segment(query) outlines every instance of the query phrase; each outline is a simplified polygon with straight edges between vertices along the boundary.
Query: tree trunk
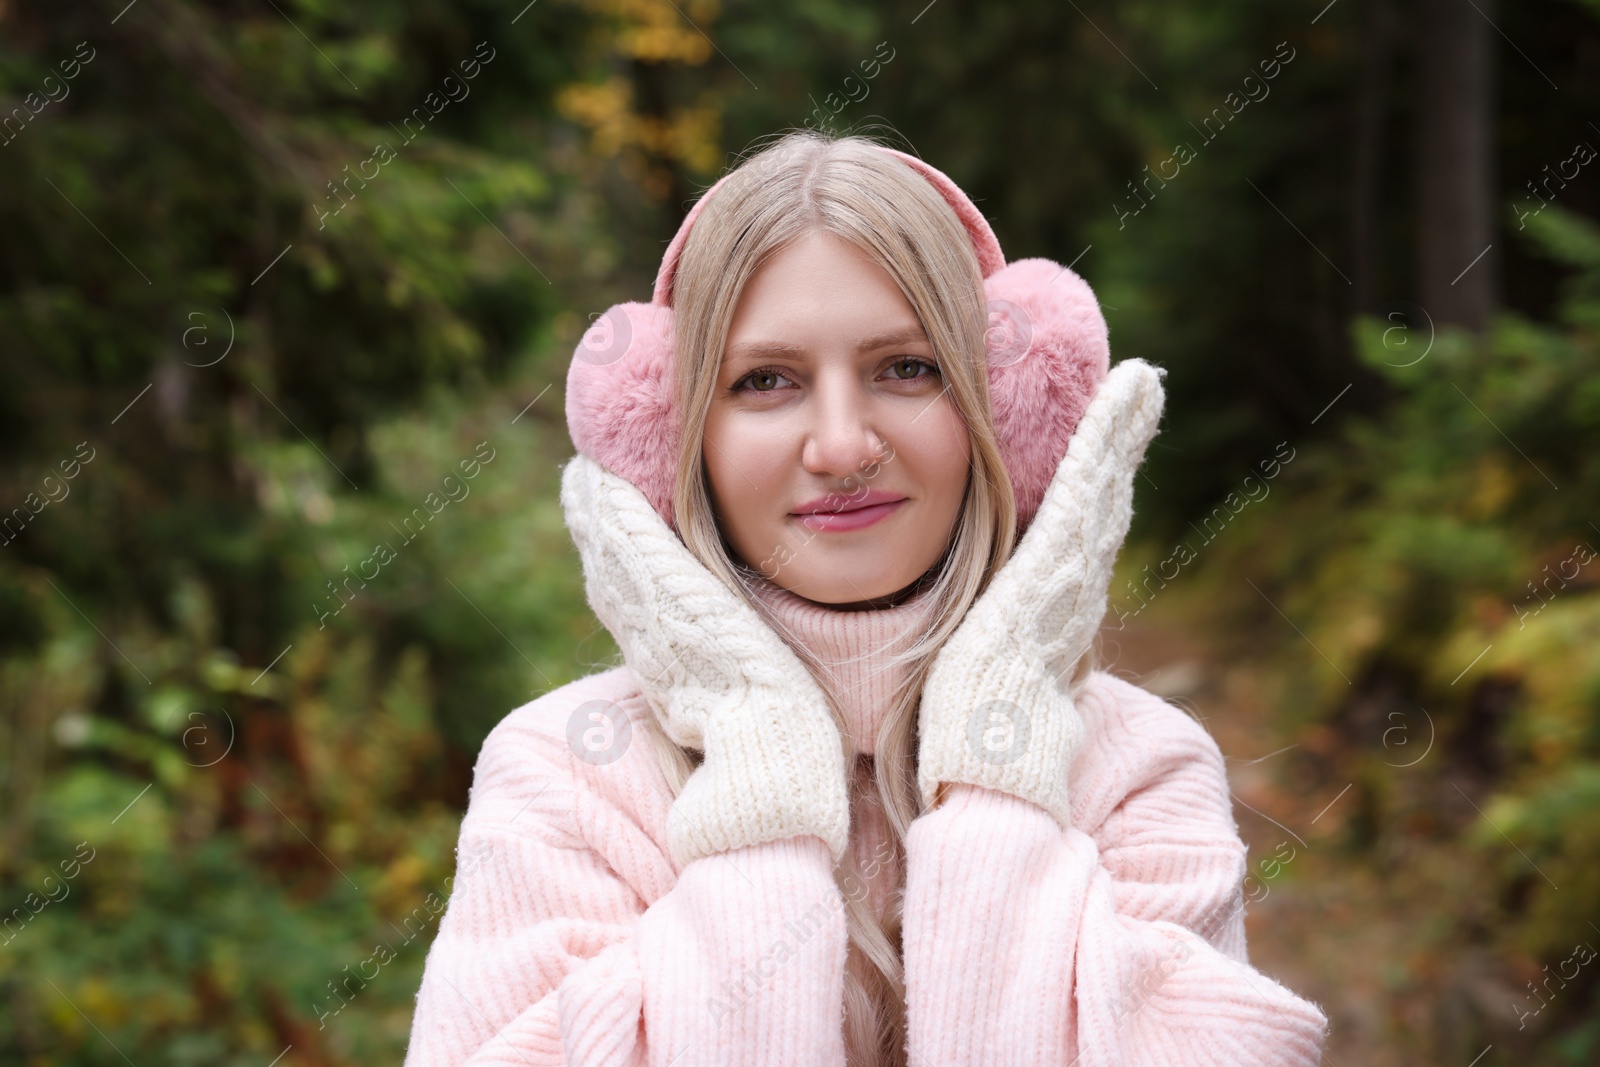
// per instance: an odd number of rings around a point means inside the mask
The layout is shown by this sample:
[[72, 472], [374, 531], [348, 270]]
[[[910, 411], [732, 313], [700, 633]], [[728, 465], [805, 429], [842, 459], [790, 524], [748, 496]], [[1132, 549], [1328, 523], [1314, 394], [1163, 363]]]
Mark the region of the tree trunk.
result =
[[1437, 325], [1458, 324], [1480, 334], [1486, 326], [1496, 290], [1497, 258], [1489, 249], [1494, 239], [1493, 176], [1493, 36], [1494, 0], [1420, 0], [1415, 38], [1419, 49], [1416, 181], [1419, 300]]
[[1392, 82], [1391, 76], [1394, 28], [1394, 0], [1371, 0], [1368, 13], [1369, 27], [1365, 38], [1355, 116], [1352, 161], [1351, 241], [1352, 253], [1353, 311], [1359, 314], [1377, 314], [1382, 286], [1382, 192], [1385, 161], [1385, 138]]

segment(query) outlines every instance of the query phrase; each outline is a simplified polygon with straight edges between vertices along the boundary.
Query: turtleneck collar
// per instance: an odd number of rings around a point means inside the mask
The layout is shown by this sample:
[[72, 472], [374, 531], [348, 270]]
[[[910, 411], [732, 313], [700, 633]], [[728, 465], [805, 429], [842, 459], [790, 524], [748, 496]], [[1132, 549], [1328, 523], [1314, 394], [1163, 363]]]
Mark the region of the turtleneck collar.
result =
[[873, 754], [878, 731], [896, 691], [910, 672], [910, 665], [891, 666], [883, 654], [905, 649], [931, 624], [935, 604], [928, 588], [889, 608], [843, 610], [802, 597], [768, 580], [759, 577], [752, 582], [753, 590], [778, 618], [794, 631], [795, 637], [832, 670], [837, 682], [836, 698], [842, 709], [858, 754]]

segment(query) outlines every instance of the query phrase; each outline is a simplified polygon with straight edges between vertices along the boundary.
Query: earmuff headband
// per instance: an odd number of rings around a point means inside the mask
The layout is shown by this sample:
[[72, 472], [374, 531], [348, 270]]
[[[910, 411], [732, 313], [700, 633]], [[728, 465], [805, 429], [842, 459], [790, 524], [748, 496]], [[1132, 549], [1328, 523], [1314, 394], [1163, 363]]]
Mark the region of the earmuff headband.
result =
[[[986, 361], [994, 423], [1016, 498], [1019, 537], [1025, 532], [1085, 410], [1109, 370], [1108, 328], [1090, 286], [1072, 270], [1042, 257], [1006, 263], [992, 228], [968, 197], [945, 174], [916, 157], [878, 145], [931, 182], [960, 219], [972, 239], [982, 272], [989, 316]], [[699, 214], [728, 176], [722, 177], [693, 206], [664, 254], [650, 303], [627, 302], [613, 306], [592, 325], [577, 346], [567, 376], [566, 415], [575, 448], [638, 487], [667, 522], [677, 528], [672, 497], [681, 421], [674, 410], [672, 288], [684, 242]]]

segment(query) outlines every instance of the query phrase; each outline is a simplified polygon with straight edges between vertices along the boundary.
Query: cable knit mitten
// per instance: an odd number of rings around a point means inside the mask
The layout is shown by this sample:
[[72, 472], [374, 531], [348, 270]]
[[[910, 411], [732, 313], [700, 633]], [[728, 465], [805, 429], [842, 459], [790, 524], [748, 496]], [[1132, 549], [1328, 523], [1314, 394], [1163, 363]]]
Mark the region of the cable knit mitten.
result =
[[1102, 382], [1074, 432], [1036, 514], [1014, 552], [938, 654], [925, 683], [919, 717], [919, 786], [925, 810], [935, 805], [939, 783], [963, 782], [996, 789], [1041, 805], [1066, 829], [1070, 823], [1066, 770], [1083, 734], [1083, 725], [1067, 691], [1072, 666], [1089, 647], [1104, 615], [1113, 563], [1130, 523], [1134, 473], [1157, 429], [1163, 405], [1162, 369], [1132, 358], [1119, 363]]
[[681, 745], [702, 749], [706, 755], [668, 812], [668, 848], [680, 868], [698, 857], [802, 834], [814, 834], [826, 841], [837, 863], [848, 841], [849, 813], [845, 754], [842, 740], [821, 688], [796, 655], [745, 601], [696, 560], [639, 489], [580, 453], [563, 469], [561, 500], [581, 560], [590, 604], [615, 639], [669, 737]]

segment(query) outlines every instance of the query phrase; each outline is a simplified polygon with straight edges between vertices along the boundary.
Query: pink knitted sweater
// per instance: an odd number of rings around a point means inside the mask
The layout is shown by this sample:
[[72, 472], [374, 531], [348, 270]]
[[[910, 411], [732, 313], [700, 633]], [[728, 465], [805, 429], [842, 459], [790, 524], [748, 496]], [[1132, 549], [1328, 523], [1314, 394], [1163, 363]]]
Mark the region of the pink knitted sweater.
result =
[[[665, 820], [673, 798], [645, 737], [650, 712], [628, 667], [615, 667], [547, 693], [505, 717], [483, 745], [461, 834], [454, 891], [425, 965], [406, 1067], [458, 1065], [844, 1065], [845, 892], [864, 891], [880, 914], [901, 884], [910, 1063], [915, 1067], [1162, 1065], [1317, 1065], [1327, 1021], [1321, 1011], [1248, 965], [1242, 912], [1245, 851], [1234, 824], [1223, 761], [1211, 736], [1184, 712], [1126, 681], [1097, 671], [1078, 704], [1087, 734], [1071, 765], [1071, 829], [1030, 801], [972, 784], [953, 785], [945, 802], [917, 819], [899, 856], [870, 786], [870, 757], [859, 756], [850, 845], [868, 885], [836, 884], [826, 842], [806, 834], [697, 859], [676, 870], [665, 847]], [[838, 612], [769, 585], [761, 594], [812, 649], [838, 667], [838, 693], [859, 751], [870, 753], [876, 727], [899, 679], [872, 655], [929, 616], [925, 596], [882, 611]], [[583, 732], [612, 722], [596, 757]]]

